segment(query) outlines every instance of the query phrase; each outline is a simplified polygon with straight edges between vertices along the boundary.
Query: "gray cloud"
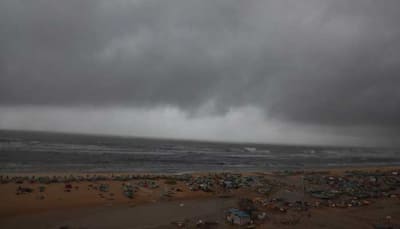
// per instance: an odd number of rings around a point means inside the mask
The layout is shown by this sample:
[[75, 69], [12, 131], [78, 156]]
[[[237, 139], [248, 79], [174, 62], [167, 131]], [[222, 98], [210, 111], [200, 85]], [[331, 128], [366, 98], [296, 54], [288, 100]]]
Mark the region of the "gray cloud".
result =
[[27, 1], [3, 0], [0, 4], [0, 104], [4, 106], [22, 105], [61, 106], [116, 106], [135, 107], [176, 106], [188, 113], [199, 114], [199, 108], [209, 106], [208, 112], [223, 114], [231, 109], [250, 105], [261, 108], [266, 116], [283, 121], [304, 124], [328, 126], [367, 126], [373, 128], [385, 128], [397, 135], [400, 128], [400, 75], [400, 2], [396, 0], [379, 1], [367, 0], [344, 1], [340, 0], [320, 1], [264, 1], [260, 0], [240, 1], [224, 0], [216, 1], [174, 0], [170, 1], [136, 0], [101, 1], [97, 0], [77, 1]]

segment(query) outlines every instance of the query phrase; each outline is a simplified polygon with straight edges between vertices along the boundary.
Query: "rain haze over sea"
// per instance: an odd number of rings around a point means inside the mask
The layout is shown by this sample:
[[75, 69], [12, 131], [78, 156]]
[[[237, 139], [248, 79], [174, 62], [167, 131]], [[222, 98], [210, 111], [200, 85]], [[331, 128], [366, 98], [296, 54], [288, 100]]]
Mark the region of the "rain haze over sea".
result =
[[42, 132], [0, 131], [0, 172], [57, 172], [61, 171], [84, 172], [153, 172], [172, 173], [218, 171], [264, 171], [293, 169], [298, 170], [305, 169], [349, 166], [392, 165], [400, 165], [400, 158], [399, 149], [391, 148], [332, 147], [283, 145], [270, 144], [208, 142], [125, 137], [66, 134]]

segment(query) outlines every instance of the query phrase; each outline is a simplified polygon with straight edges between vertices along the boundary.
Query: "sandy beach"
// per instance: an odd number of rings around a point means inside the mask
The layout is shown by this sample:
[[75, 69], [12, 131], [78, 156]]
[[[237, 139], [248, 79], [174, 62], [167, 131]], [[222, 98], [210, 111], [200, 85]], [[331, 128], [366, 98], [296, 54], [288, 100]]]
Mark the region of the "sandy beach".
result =
[[[258, 204], [258, 210], [266, 213], [267, 218], [256, 223], [257, 228], [291, 228], [373, 228], [373, 224], [388, 223], [386, 217], [390, 216], [390, 223], [399, 224], [400, 206], [399, 196], [392, 194], [385, 197], [363, 199], [368, 202], [365, 206], [353, 207], [339, 207], [338, 201], [336, 208], [329, 205], [322, 207], [309, 207], [305, 210], [298, 210], [290, 205], [299, 201], [316, 202], [317, 200], [304, 191], [304, 176], [326, 176], [339, 177], [349, 171], [356, 170], [362, 173], [379, 172], [383, 174], [393, 174], [400, 169], [395, 167], [375, 168], [343, 168], [330, 171], [317, 170], [299, 171], [285, 171], [266, 173], [247, 173], [239, 174], [215, 173], [211, 174], [203, 173], [180, 175], [152, 175], [136, 174], [134, 179], [125, 174], [44, 174], [3, 174], [0, 186], [0, 225], [4, 228], [140, 228], [177, 228], [177, 222], [185, 222], [186, 227], [194, 226], [199, 220], [214, 222], [218, 222], [216, 228], [234, 228], [238, 226], [227, 224], [224, 219], [225, 211], [230, 208], [237, 208], [239, 199], [247, 198]], [[264, 181], [264, 187], [271, 187], [268, 193], [264, 193], [250, 183], [246, 186], [234, 188], [228, 188], [215, 185], [208, 191], [201, 184], [199, 189], [193, 187], [205, 179], [222, 180], [232, 176], [248, 179], [258, 179], [259, 183]], [[82, 180], [41, 183], [33, 179], [32, 175], [36, 179], [43, 176], [64, 178], [80, 176]], [[122, 187], [129, 186], [134, 187], [134, 193], [132, 198], [128, 198]], [[277, 199], [284, 199], [286, 205], [278, 205]], [[85, 180], [96, 176], [100, 180]], [[390, 192], [400, 194], [399, 189]], [[117, 180], [124, 178], [130, 180], [126, 181]]]
[[[72, 187], [71, 191], [66, 192], [64, 183], [46, 185], [46, 190], [43, 192], [33, 191], [32, 193], [16, 195], [16, 190], [22, 185], [20, 184], [2, 184], [0, 190], [1, 201], [0, 218], [22, 214], [28, 214], [32, 213], [58, 209], [72, 209], [84, 207], [103, 206], [118, 205], [125, 204], [130, 206], [134, 206], [139, 204], [160, 202], [161, 194], [167, 186], [161, 182], [159, 187], [154, 189], [140, 188], [133, 199], [129, 199], [122, 194], [121, 189], [122, 182], [114, 181], [108, 181], [104, 182], [71, 182]], [[182, 189], [182, 192], [176, 192], [173, 197], [175, 200], [184, 199], [191, 199], [212, 197], [212, 193], [198, 192], [191, 192], [182, 184], [178, 184], [173, 187]], [[109, 185], [109, 192], [102, 192], [91, 187], [97, 186], [100, 184], [105, 184]], [[32, 184], [22, 184], [25, 187], [29, 187], [37, 191], [42, 185], [36, 183]]]

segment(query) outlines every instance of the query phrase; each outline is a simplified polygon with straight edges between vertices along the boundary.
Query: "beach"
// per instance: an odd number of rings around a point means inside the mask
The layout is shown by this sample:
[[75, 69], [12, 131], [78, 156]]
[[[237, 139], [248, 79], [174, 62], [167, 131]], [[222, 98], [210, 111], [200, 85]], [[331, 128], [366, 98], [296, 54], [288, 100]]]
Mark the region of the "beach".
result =
[[[5, 228], [178, 228], [182, 224], [187, 228], [196, 227], [196, 223], [208, 221], [212, 228], [239, 228], [226, 222], [226, 210], [233, 208], [240, 208], [240, 200], [245, 199], [251, 200], [259, 213], [265, 213], [266, 218], [254, 220], [253, 225], [259, 228], [337, 228], [372, 228], [376, 224], [399, 224], [400, 206], [400, 179], [398, 167], [371, 167], [369, 168], [340, 168], [331, 170], [281, 171], [270, 172], [232, 173], [142, 174], [113, 174], [109, 173], [97, 174], [60, 173], [54, 174], [2, 174], [0, 188], [0, 225]], [[330, 186], [323, 186], [339, 190], [340, 179], [347, 179], [350, 185], [356, 179], [360, 180], [360, 190], [365, 190], [361, 185], [383, 189], [378, 196], [370, 196], [363, 198], [349, 198], [345, 195], [333, 197], [328, 200], [316, 195], [314, 191], [317, 179], [326, 179], [331, 182]], [[397, 181], [390, 190], [386, 191], [386, 180]], [[374, 177], [379, 177], [380, 183], [367, 183]], [[354, 192], [355, 197], [360, 192]]]
[[30, 132], [0, 131], [0, 228], [196, 228], [241, 228], [245, 227], [268, 228], [372, 228], [376, 225], [398, 225], [400, 185], [398, 148], [377, 148], [281, 145], [213, 142], [135, 138]]
[[0, 0], [0, 229], [218, 229], [290, 229], [400, 229], [400, 1], [270, 0], [233, 1], [171, 0], [72, 0], [57, 1], [51, 0]]

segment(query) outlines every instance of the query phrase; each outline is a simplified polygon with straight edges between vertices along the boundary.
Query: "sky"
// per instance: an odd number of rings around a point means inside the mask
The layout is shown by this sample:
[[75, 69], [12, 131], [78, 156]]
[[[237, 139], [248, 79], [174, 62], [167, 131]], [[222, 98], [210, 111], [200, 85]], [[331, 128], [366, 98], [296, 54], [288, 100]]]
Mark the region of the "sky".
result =
[[400, 146], [400, 0], [272, 0], [112, 0], [39, 0], [35, 1], [1, 0], [0, 5], [0, 129], [38, 130], [68, 132], [225, 141], [331, 145]]

